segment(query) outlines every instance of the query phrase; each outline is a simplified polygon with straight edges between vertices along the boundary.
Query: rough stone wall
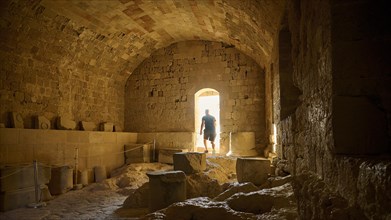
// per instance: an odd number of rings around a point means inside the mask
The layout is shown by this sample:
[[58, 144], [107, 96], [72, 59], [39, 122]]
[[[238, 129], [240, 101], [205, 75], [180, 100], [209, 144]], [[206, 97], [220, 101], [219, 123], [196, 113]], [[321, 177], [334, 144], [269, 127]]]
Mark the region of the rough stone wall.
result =
[[[280, 120], [280, 113], [283, 104], [280, 99], [282, 92], [278, 66], [278, 48], [274, 49], [273, 60], [274, 74], [272, 78], [273, 82], [273, 89], [274, 107], [273, 118], [278, 126], [278, 151], [279, 157], [287, 159], [290, 171], [295, 175], [295, 190], [298, 201], [300, 215], [302, 219], [384, 219], [390, 218], [391, 198], [391, 190], [385, 186], [391, 185], [389, 157], [384, 147], [374, 146], [374, 151], [364, 149], [371, 149], [370, 143], [376, 143], [369, 141], [364, 143], [365, 147], [358, 146], [355, 150], [335, 140], [336, 136], [342, 137], [339, 126], [349, 124], [345, 129], [355, 129], [352, 122], [348, 120], [341, 124], [341, 118], [335, 115], [345, 111], [346, 103], [341, 102], [338, 96], [352, 96], [356, 95], [376, 98], [379, 107], [389, 115], [386, 98], [390, 94], [389, 87], [383, 86], [389, 80], [384, 73], [390, 72], [383, 64], [385, 58], [383, 50], [379, 50], [377, 45], [373, 46], [372, 42], [375, 38], [383, 44], [386, 49], [389, 45], [387, 32], [382, 29], [374, 32], [380, 34], [370, 40], [366, 39], [362, 42], [351, 42], [341, 39], [339, 35], [350, 36], [348, 28], [341, 28], [341, 23], [345, 22], [356, 28], [360, 23], [351, 22], [367, 12], [375, 14], [386, 6], [380, 4], [375, 7], [372, 1], [336, 3], [339, 1], [315, 1], [304, 0], [287, 2], [287, 23], [291, 36], [292, 47], [291, 52], [293, 67], [293, 84], [303, 92], [300, 96], [300, 105], [287, 118]], [[378, 111], [371, 111], [367, 109], [363, 110], [359, 109], [349, 111], [353, 114], [359, 112], [370, 118], [378, 119]], [[375, 56], [372, 61], [370, 56], [362, 59], [365, 48]], [[361, 60], [365, 63], [357, 63], [357, 67], [352, 64], [353, 60]], [[373, 152], [383, 152], [383, 157], [374, 156]], [[343, 56], [349, 63], [340, 63]], [[389, 132], [386, 128], [382, 127], [381, 132]], [[374, 25], [377, 18], [368, 22]], [[358, 68], [362, 71], [365, 66], [364, 73], [357, 72]], [[368, 81], [367, 75], [375, 76]], [[372, 69], [371, 64], [377, 66]], [[362, 154], [357, 157], [357, 152]], [[350, 156], [355, 153], [355, 157]], [[343, 149], [339, 151], [334, 149]]]
[[11, 111], [22, 112], [26, 128], [32, 128], [31, 115], [43, 115], [50, 119], [60, 115], [65, 115], [77, 121], [92, 121], [96, 123], [107, 121], [112, 122], [123, 127], [124, 91], [125, 78], [123, 72], [127, 63], [121, 56], [125, 48], [121, 46], [122, 36], [114, 36], [106, 37], [75, 24], [70, 19], [58, 15], [50, 10], [39, 5], [39, 1], [2, 1], [0, 23], [0, 123], [7, 123], [7, 113]]
[[265, 138], [265, 116], [264, 71], [250, 58], [231, 46], [222, 43], [203, 41], [186, 41], [173, 44], [154, 53], [135, 70], [129, 78], [126, 86], [125, 103], [125, 127], [127, 131], [142, 132], [169, 131], [189, 131], [198, 132], [200, 124], [195, 129], [194, 120], [194, 94], [202, 88], [211, 88], [217, 90], [220, 95], [220, 117], [222, 149], [226, 151], [228, 146], [228, 132], [255, 131], [257, 148], [263, 148], [266, 142]]

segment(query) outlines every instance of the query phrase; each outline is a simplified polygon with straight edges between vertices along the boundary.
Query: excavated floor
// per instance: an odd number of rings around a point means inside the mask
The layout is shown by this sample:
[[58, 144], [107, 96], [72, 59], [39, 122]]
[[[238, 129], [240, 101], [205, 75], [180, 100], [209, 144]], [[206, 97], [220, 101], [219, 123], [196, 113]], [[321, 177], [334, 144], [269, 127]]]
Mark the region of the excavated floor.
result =
[[[222, 216], [226, 219], [296, 219], [297, 215], [296, 204], [293, 197], [293, 191], [289, 182], [283, 181], [278, 187], [270, 188], [279, 181], [271, 182], [262, 187], [246, 186], [236, 183], [235, 168], [235, 158], [213, 156], [207, 158], [207, 170], [201, 174], [194, 174], [187, 177], [187, 192], [189, 199], [183, 202], [174, 204], [163, 210], [143, 216], [148, 212], [147, 207], [142, 207], [144, 203], [136, 196], [144, 184], [149, 182], [145, 172], [157, 170], [172, 170], [172, 166], [158, 163], [152, 163], [134, 164], [122, 167], [111, 173], [112, 177], [101, 183], [94, 183], [80, 190], [72, 191], [55, 197], [51, 200], [46, 202], [46, 207], [36, 208], [22, 208], [0, 213], [0, 220], [40, 219], [126, 219], [215, 219]], [[134, 207], [125, 207], [124, 202], [129, 197]], [[225, 191], [224, 195], [214, 198]]]

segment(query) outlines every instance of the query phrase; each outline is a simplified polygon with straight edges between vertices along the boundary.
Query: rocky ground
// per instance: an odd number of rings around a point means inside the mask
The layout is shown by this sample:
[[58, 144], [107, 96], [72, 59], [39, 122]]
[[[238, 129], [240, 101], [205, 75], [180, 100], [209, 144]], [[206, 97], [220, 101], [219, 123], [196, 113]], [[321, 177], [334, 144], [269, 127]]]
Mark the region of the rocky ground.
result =
[[0, 214], [0, 219], [38, 219], [42, 220], [49, 219], [170, 219], [288, 219], [296, 219], [297, 215], [296, 205], [294, 201], [292, 188], [290, 184], [290, 177], [282, 177], [270, 178], [267, 183], [259, 187], [249, 183], [240, 184], [236, 183], [235, 166], [235, 158], [214, 156], [207, 158], [207, 170], [203, 173], [187, 175], [187, 195], [189, 199], [183, 202], [177, 203], [157, 212], [148, 214], [148, 178], [145, 172], [159, 170], [172, 170], [172, 166], [158, 163], [150, 163], [134, 164], [122, 167], [111, 173], [111, 178], [101, 183], [94, 183], [80, 190], [72, 191], [55, 197], [51, 200], [46, 202], [48, 206], [36, 209], [30, 208], [22, 208], [6, 212]]

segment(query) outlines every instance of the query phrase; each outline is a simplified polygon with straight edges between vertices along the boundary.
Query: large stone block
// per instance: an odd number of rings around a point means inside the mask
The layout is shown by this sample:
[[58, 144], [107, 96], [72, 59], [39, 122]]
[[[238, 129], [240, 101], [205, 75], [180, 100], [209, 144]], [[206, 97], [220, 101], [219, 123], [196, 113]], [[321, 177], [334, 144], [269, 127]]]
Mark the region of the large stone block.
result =
[[54, 195], [62, 194], [68, 191], [73, 188], [73, 170], [71, 167], [67, 166], [63, 166], [61, 167], [53, 167], [52, 170], [51, 175], [51, 179], [48, 185], [49, 187], [50, 193]]
[[24, 128], [24, 123], [23, 118], [21, 114], [16, 112], [11, 112], [10, 115], [11, 128]]
[[[0, 211], [6, 211], [18, 208], [20, 208], [24, 207], [29, 204], [37, 202], [35, 200], [35, 187], [29, 187], [27, 188], [19, 189], [0, 193]], [[42, 198], [38, 198], [45, 202], [49, 197], [51, 197], [47, 186], [45, 185], [40, 185], [40, 191], [38, 194], [43, 197]]]
[[186, 173], [187, 174], [197, 173], [205, 170], [206, 168], [206, 155], [205, 153], [191, 152], [183, 152], [179, 153], [175, 153], [173, 156], [174, 168], [174, 170], [180, 170]]
[[157, 171], [155, 172], [148, 172], [147, 175], [149, 178], [149, 210], [152, 212], [166, 207], [176, 202], [180, 202], [186, 200], [186, 176], [184, 172], [180, 171]]
[[237, 178], [238, 182], [241, 183], [246, 182], [250, 182], [256, 185], [261, 185], [267, 181], [268, 175], [270, 172], [270, 164], [271, 164], [269, 160], [264, 158], [237, 158], [236, 168]]
[[128, 145], [124, 145], [125, 157], [125, 162], [126, 164], [137, 163], [149, 163], [150, 161], [150, 157], [151, 153], [150, 148], [150, 144], [126, 144]]
[[[34, 186], [34, 169], [32, 165], [28, 167], [4, 167], [0, 169], [0, 192], [9, 191], [30, 187]], [[38, 184], [48, 184], [51, 177], [51, 168], [47, 166], [38, 165]]]
[[57, 129], [64, 130], [75, 130], [76, 128], [76, 122], [68, 118], [61, 116], [62, 117], [58, 117], [56, 123]]
[[236, 156], [255, 156], [257, 155], [257, 151], [255, 149], [255, 133], [253, 132], [237, 132], [231, 134], [231, 155]]
[[97, 128], [96, 124], [94, 122], [90, 122], [82, 121], [80, 123], [81, 130], [88, 131], [95, 131]]
[[46, 117], [42, 116], [37, 116], [36, 118], [35, 116], [35, 121], [34, 123], [35, 129], [44, 129], [44, 130], [52, 128], [51, 127], [50, 119], [49, 121]]
[[173, 164], [173, 156], [175, 153], [188, 152], [188, 150], [187, 149], [183, 149], [165, 148], [162, 148], [158, 149], [158, 162], [160, 163]]

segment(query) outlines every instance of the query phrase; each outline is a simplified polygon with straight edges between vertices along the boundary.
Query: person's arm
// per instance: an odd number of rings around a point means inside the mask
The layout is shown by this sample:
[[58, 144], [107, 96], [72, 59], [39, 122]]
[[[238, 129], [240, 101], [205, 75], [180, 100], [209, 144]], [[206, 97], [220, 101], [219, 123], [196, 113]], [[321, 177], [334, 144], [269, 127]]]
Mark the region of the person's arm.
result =
[[202, 120], [201, 126], [200, 129], [200, 135], [202, 135], [202, 131], [205, 123], [205, 120]]

